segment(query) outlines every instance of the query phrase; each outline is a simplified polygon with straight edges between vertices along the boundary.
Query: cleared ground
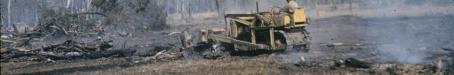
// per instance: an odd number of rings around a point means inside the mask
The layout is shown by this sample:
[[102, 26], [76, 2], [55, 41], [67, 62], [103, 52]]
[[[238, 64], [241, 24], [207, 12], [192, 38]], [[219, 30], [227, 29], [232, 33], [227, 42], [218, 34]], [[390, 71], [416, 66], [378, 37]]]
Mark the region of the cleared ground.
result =
[[[196, 58], [190, 59], [182, 59], [174, 61], [164, 61], [156, 62], [152, 61], [144, 63], [135, 64], [128, 61], [124, 58], [117, 58], [113, 57], [94, 59], [58, 60], [55, 62], [37, 62], [33, 61], [17, 62], [1, 62], [1, 75], [20, 74], [53, 74], [57, 75], [64, 74], [87, 75], [97, 75], [101, 74], [112, 75], [137, 74], [175, 74], [179, 75], [183, 74], [204, 75], [220, 74], [224, 75], [239, 74], [245, 75], [282, 74], [339, 75], [352, 74], [356, 75], [379, 74], [434, 74], [438, 72], [435, 65], [438, 57], [447, 56], [447, 52], [440, 49], [454, 46], [453, 40], [454, 34], [454, 16], [433, 16], [411, 17], [377, 18], [364, 18], [352, 16], [338, 16], [334, 17], [313, 20], [312, 24], [309, 28], [312, 38], [312, 46], [310, 51], [306, 53], [301, 52], [291, 53], [287, 53], [265, 54], [257, 56], [235, 56], [218, 59], [200, 59]], [[126, 39], [127, 48], [133, 48], [137, 49], [143, 53], [149, 52], [150, 49], [158, 46], [170, 46], [179, 45], [177, 36], [167, 35], [173, 32], [161, 31], [154, 32], [141, 32], [133, 33], [134, 38], [110, 38], [116, 40], [114, 46], [121, 48]], [[339, 65], [335, 65], [337, 61], [346, 59], [353, 58], [373, 64], [371, 68], [355, 68]], [[305, 56], [305, 62], [300, 62], [300, 56]], [[384, 56], [390, 49], [391, 54]], [[416, 53], [424, 53], [422, 54], [414, 54]]]

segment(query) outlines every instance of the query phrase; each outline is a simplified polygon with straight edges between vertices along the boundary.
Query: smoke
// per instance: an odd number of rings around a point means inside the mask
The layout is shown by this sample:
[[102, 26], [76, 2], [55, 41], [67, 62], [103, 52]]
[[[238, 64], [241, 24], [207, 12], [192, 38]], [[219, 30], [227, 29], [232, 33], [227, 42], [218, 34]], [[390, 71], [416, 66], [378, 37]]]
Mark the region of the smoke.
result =
[[429, 52], [433, 51], [440, 50], [440, 48], [446, 47], [450, 47], [454, 46], [453, 40], [454, 34], [451, 33], [454, 32], [453, 27], [454, 22], [449, 20], [454, 20], [454, 16], [444, 15], [439, 15], [438, 17], [430, 16], [413, 17], [401, 18], [381, 18], [386, 20], [381, 20], [368, 23], [372, 24], [366, 27], [368, 31], [365, 35], [370, 36], [365, 38], [371, 38], [370, 42], [371, 41], [380, 42], [376, 49], [378, 52], [379, 56], [383, 56], [382, 59], [397, 61], [401, 63], [426, 63], [431, 59], [425, 59], [434, 55]]
[[[367, 15], [362, 16], [367, 23], [365, 32], [363, 38], [370, 39], [365, 41], [374, 42], [378, 42], [378, 43], [375, 49], [379, 57], [378, 61], [387, 62], [403, 63], [416, 64], [422, 64], [429, 63], [433, 60], [428, 58], [434, 55], [431, 51], [438, 50], [443, 47], [450, 47], [454, 46], [452, 38], [454, 34], [451, 33], [454, 32], [453, 27], [454, 22], [449, 20], [454, 20], [453, 16], [454, 12], [446, 12], [454, 10], [450, 8], [442, 8], [445, 7], [454, 7], [454, 1], [438, 1], [416, 0], [394, 0], [390, 1], [386, 0], [381, 1], [365, 1], [361, 3], [369, 4], [364, 7], [367, 8], [371, 8], [374, 10], [364, 10], [367, 11], [372, 11], [374, 12]], [[417, 11], [416, 8], [420, 8]]]
[[[449, 20], [454, 20], [450, 15], [454, 15], [454, 1], [448, 0], [296, 0], [300, 5], [306, 9], [306, 14], [313, 20], [328, 18], [335, 18], [346, 15], [358, 17], [361, 19], [359, 20], [348, 21], [348, 24], [357, 24], [355, 28], [348, 28], [360, 37], [347, 39], [350, 40], [362, 40], [361, 43], [368, 43], [372, 42], [377, 43], [375, 50], [379, 57], [379, 61], [387, 62], [408, 63], [414, 64], [427, 62], [426, 58], [433, 56], [426, 51], [445, 46], [453, 46], [452, 40], [454, 23]], [[285, 5], [285, 0], [182, 0], [167, 0], [170, 2], [175, 2], [175, 5], [169, 5], [165, 6], [169, 14], [168, 21], [167, 23], [176, 24], [180, 23], [187, 24], [193, 24], [201, 21], [202, 25], [224, 25], [222, 14], [250, 14], [256, 12], [256, 2], [258, 1], [260, 11], [267, 11], [273, 7], [281, 7]], [[280, 56], [287, 62], [295, 62], [304, 54], [298, 53], [290, 53], [290, 54]], [[350, 35], [338, 34], [332, 34], [339, 36], [348, 36]], [[332, 22], [333, 25], [337, 25], [336, 22]], [[339, 30], [344, 30], [346, 29], [339, 28]], [[323, 33], [313, 33], [316, 34], [325, 34]], [[322, 40], [331, 40], [329, 39], [319, 39]], [[333, 26], [336, 27], [343, 27], [341, 26]]]
[[315, 20], [309, 28], [312, 34], [313, 40], [312, 42], [317, 42], [324, 43], [328, 42], [357, 43], [371, 43], [376, 47], [372, 48], [372, 53], [377, 54], [379, 62], [404, 63], [417, 64], [423, 64], [431, 62], [430, 56], [431, 57], [435, 55], [431, 52], [439, 50], [443, 47], [454, 47], [453, 39], [454, 35], [453, 33], [454, 17], [454, 1], [446, 0], [339, 0], [335, 1], [321, 0], [314, 4], [302, 2], [302, 5], [306, 7], [308, 16], [314, 20]]
[[295, 52], [290, 52], [283, 54], [276, 55], [283, 61], [281, 62], [285, 63], [296, 64], [300, 64], [302, 62], [308, 62], [306, 61], [307, 57], [307, 53], [300, 52], [294, 51]]
[[429, 57], [429, 54], [424, 53], [424, 51], [419, 51], [413, 50], [409, 48], [407, 48], [400, 46], [402, 44], [388, 44], [386, 45], [378, 46], [377, 50], [380, 57], [378, 60], [379, 62], [386, 63], [403, 63], [416, 64], [427, 63], [426, 59], [425, 58]]

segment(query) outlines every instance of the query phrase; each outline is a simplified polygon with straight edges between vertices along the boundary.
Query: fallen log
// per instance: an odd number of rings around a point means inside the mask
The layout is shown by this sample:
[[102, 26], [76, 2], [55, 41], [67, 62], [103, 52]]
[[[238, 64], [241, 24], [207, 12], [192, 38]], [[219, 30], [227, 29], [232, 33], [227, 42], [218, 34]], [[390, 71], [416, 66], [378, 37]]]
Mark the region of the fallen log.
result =
[[40, 52], [38, 55], [51, 58], [54, 59], [67, 59], [80, 58], [93, 59], [105, 57], [109, 57], [117, 55], [120, 57], [128, 57], [133, 56], [136, 51], [137, 50], [131, 49], [117, 49], [113, 50], [100, 51], [86, 52], [66, 52], [62, 53], [50, 52]]
[[[43, 59], [51, 59], [55, 60], [62, 59], [83, 58], [96, 58], [107, 57], [115, 55], [125, 56], [129, 56], [133, 55], [134, 52], [135, 54], [135, 50], [131, 49], [124, 49], [108, 50], [108, 48], [112, 47], [111, 41], [107, 41], [93, 42], [90, 44], [80, 43], [72, 40], [68, 40], [63, 43], [55, 45], [51, 45], [46, 47], [43, 47], [38, 49], [30, 50], [19, 48], [9, 48], [11, 49], [1, 53], [2, 56], [1, 61], [8, 61], [8, 60], [20, 57], [37, 57]], [[90, 45], [94, 45], [94, 47], [92, 46], [88, 46]]]
[[446, 51], [453, 52], [454, 52], [454, 49], [452, 48], [440, 48]]
[[4, 47], [12, 46], [17, 43], [16, 41], [6, 40], [1, 40], [1, 44], [3, 48]]
[[140, 63], [152, 61], [156, 62], [159, 61], [171, 61], [176, 60], [182, 57], [184, 57], [183, 51], [180, 49], [169, 49], [171, 50], [163, 49], [165, 50], [160, 50], [160, 51], [154, 54], [151, 55], [153, 56], [150, 56], [143, 58], [139, 60], [133, 60], [134, 63]]
[[354, 58], [346, 58], [348, 59], [340, 60], [337, 62], [336, 61], [336, 66], [340, 67], [343, 66], [347, 67], [360, 68], [370, 68], [371, 64], [366, 62], [364, 62]]
[[75, 59], [79, 58], [86, 59], [93, 59], [105, 57], [109, 57], [113, 56], [118, 55], [118, 57], [128, 57], [133, 56], [136, 51], [137, 50], [131, 49], [116, 49], [114, 50], [101, 51], [85, 52], [56, 52], [40, 51], [36, 52], [30, 51], [12, 51], [7, 54], [2, 54], [2, 57], [1, 62], [6, 62], [10, 60], [11, 59], [22, 57], [36, 57], [41, 59], [42, 60], [49, 59], [56, 60]]

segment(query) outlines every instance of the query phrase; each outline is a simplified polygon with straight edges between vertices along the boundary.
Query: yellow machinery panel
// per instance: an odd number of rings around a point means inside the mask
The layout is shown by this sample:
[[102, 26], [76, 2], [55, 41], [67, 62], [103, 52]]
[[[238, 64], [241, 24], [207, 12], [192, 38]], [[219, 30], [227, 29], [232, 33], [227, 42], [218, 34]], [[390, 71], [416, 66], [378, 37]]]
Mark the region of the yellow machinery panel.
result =
[[[303, 8], [298, 8], [300, 9], [296, 9], [293, 15], [294, 19], [295, 19], [295, 23], [298, 24], [306, 24], [307, 22], [307, 18], [305, 14], [305, 12]], [[284, 23], [285, 25], [289, 25], [290, 23], [290, 17], [289, 16], [285, 16], [284, 19]]]

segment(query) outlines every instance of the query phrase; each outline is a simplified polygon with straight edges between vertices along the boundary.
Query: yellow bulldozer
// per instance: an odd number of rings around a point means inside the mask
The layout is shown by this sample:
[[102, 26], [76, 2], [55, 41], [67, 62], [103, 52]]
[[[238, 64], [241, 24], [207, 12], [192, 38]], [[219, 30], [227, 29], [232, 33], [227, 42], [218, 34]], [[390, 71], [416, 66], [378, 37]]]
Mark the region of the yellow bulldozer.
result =
[[[285, 12], [283, 12], [279, 9], [275, 10], [271, 9], [270, 11], [266, 12], [261, 12], [253, 14], [225, 14], [226, 28], [217, 29], [213, 28], [209, 29], [203, 29], [199, 32], [201, 33], [200, 37], [201, 43], [210, 44], [214, 47], [211, 52], [215, 52], [220, 49], [229, 49], [229, 51], [285, 51], [292, 50], [301, 51], [305, 50], [306, 52], [309, 48], [309, 42], [311, 38], [308, 31], [306, 29], [309, 24], [309, 18], [305, 14], [305, 10], [302, 8], [293, 10], [293, 14], [289, 14]], [[293, 19], [289, 16], [292, 15]]]

